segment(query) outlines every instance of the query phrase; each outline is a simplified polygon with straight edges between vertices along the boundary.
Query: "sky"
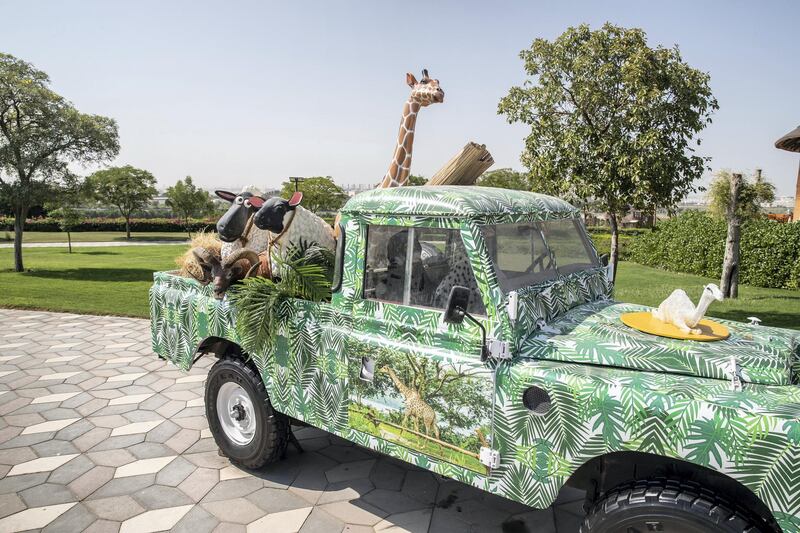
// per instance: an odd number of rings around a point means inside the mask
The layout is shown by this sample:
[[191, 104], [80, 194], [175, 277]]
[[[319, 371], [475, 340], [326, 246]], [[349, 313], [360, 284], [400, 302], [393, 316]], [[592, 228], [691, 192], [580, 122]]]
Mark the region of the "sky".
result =
[[163, 188], [188, 175], [205, 188], [277, 187], [289, 176], [330, 175], [341, 185], [377, 183], [385, 173], [393, 151], [403, 104], [409, 93], [404, 74], [427, 68], [446, 92], [445, 102], [422, 110], [417, 124], [412, 173], [430, 176], [470, 140], [488, 145], [498, 167], [522, 168], [519, 158], [528, 129], [523, 125], [511, 125], [496, 112], [499, 99], [526, 78], [518, 53], [536, 38], [554, 39], [568, 27], [585, 23], [596, 29], [606, 22], [645, 29], [650, 45], [679, 46], [685, 62], [711, 75], [711, 87], [721, 106], [702, 135], [701, 155], [711, 156], [711, 169], [762, 170], [781, 195], [793, 195], [800, 155], [776, 150], [773, 141], [800, 124], [800, 64], [796, 54], [797, 22], [800, 18], [800, 2], [692, 1], [483, 2], [455, 1], [351, 2], [301, 2], [107, 1], [35, 2], [1, 0], [0, 50], [30, 62], [50, 75], [53, 89], [72, 101], [81, 112], [110, 116], [118, 121], [122, 148], [113, 165], [128, 164], [151, 171]]

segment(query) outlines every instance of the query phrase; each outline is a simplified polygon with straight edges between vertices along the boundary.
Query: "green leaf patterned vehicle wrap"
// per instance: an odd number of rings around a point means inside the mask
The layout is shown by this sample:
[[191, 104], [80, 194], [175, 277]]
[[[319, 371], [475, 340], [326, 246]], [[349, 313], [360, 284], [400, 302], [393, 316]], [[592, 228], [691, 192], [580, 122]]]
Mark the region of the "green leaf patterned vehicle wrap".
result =
[[[620, 452], [635, 452], [678, 460], [721, 473], [748, 490], [770, 511], [775, 525], [788, 532], [800, 531], [800, 390], [797, 384], [800, 354], [796, 331], [724, 321], [732, 335], [725, 341], [705, 343], [657, 338], [632, 330], [620, 322], [619, 314], [646, 308], [612, 301], [613, 286], [604, 267], [592, 267], [518, 290], [518, 319], [508, 317], [509, 297], [499, 285], [481, 229], [483, 225], [580, 218], [577, 210], [561, 200], [533, 193], [464, 186], [455, 187], [408, 187], [370, 191], [353, 197], [341, 212], [344, 237], [342, 283], [329, 302], [317, 303], [295, 300], [280, 328], [280, 334], [266, 353], [249, 354], [258, 366], [275, 409], [356, 443], [539, 509], [553, 504], [559, 490], [582, 466], [599, 457]], [[480, 360], [480, 329], [471, 323], [445, 324], [442, 310], [363, 298], [367, 228], [374, 225], [448, 229], [460, 233], [487, 315], [478, 318], [491, 338], [508, 342], [513, 356], [510, 360]], [[223, 339], [237, 344], [235, 308], [214, 299], [210, 288], [165, 271], [157, 274], [150, 295], [154, 351], [184, 369], [190, 367], [204, 339]], [[525, 391], [534, 386], [548, 391], [551, 403], [547, 412], [535, 413], [522, 402]], [[489, 469], [476, 458], [482, 445], [500, 451], [500, 466]], [[372, 358], [376, 364], [374, 381], [364, 382], [362, 361]], [[742, 378], [742, 391], [730, 387], [734, 371]]]

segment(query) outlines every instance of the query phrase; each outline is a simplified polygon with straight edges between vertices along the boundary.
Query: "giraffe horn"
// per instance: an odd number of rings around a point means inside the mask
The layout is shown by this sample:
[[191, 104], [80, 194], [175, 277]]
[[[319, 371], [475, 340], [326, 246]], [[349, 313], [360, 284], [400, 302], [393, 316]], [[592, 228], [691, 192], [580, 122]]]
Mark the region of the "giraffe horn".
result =
[[426, 69], [422, 69], [422, 75], [423, 79], [428, 79], [429, 77], [428, 70]]

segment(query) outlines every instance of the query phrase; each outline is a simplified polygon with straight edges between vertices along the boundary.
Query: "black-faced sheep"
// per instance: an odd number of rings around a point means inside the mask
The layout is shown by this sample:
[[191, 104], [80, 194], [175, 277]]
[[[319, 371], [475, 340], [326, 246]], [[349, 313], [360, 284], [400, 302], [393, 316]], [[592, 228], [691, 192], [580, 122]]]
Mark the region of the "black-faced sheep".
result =
[[[221, 252], [223, 260], [230, 254], [244, 247], [261, 254], [269, 250], [272, 261], [262, 274], [269, 275], [276, 267], [274, 260], [276, 256], [284, 258], [290, 245], [298, 246], [301, 240], [316, 244], [331, 251], [335, 249], [336, 242], [333, 235], [333, 228], [321, 218], [299, 205], [303, 193], [295, 193], [289, 201], [275, 196], [266, 200], [248, 193], [242, 193], [233, 199], [231, 209], [219, 220], [224, 221], [223, 227], [217, 226], [220, 237], [224, 241]], [[260, 201], [260, 207], [253, 215], [252, 221], [243, 214], [252, 212], [253, 206]], [[236, 237], [236, 230], [241, 230], [240, 234]]]

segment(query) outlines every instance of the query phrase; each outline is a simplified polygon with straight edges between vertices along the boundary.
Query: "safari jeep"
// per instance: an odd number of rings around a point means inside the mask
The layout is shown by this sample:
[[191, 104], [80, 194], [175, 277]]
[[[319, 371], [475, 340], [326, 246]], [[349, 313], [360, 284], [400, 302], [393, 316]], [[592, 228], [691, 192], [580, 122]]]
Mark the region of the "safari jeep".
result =
[[290, 423], [302, 422], [426, 469], [537, 508], [550, 506], [565, 483], [585, 490], [587, 515], [582, 532], [707, 532], [800, 531], [800, 370], [797, 331], [720, 320], [730, 330], [730, 338], [714, 342], [674, 340], [642, 333], [621, 323], [620, 314], [648, 308], [613, 301], [610, 269], [602, 264], [574, 206], [541, 194], [462, 186], [377, 189], [352, 197], [342, 213], [331, 302], [293, 301], [292, 317], [268, 353], [243, 353], [235, 326], [236, 308], [213, 297], [211, 288], [170, 273], [156, 273], [151, 295], [153, 350], [186, 370], [203, 353], [219, 358], [208, 374], [205, 403], [210, 426], [220, 450], [234, 462], [255, 469], [280, 458], [290, 437]]

